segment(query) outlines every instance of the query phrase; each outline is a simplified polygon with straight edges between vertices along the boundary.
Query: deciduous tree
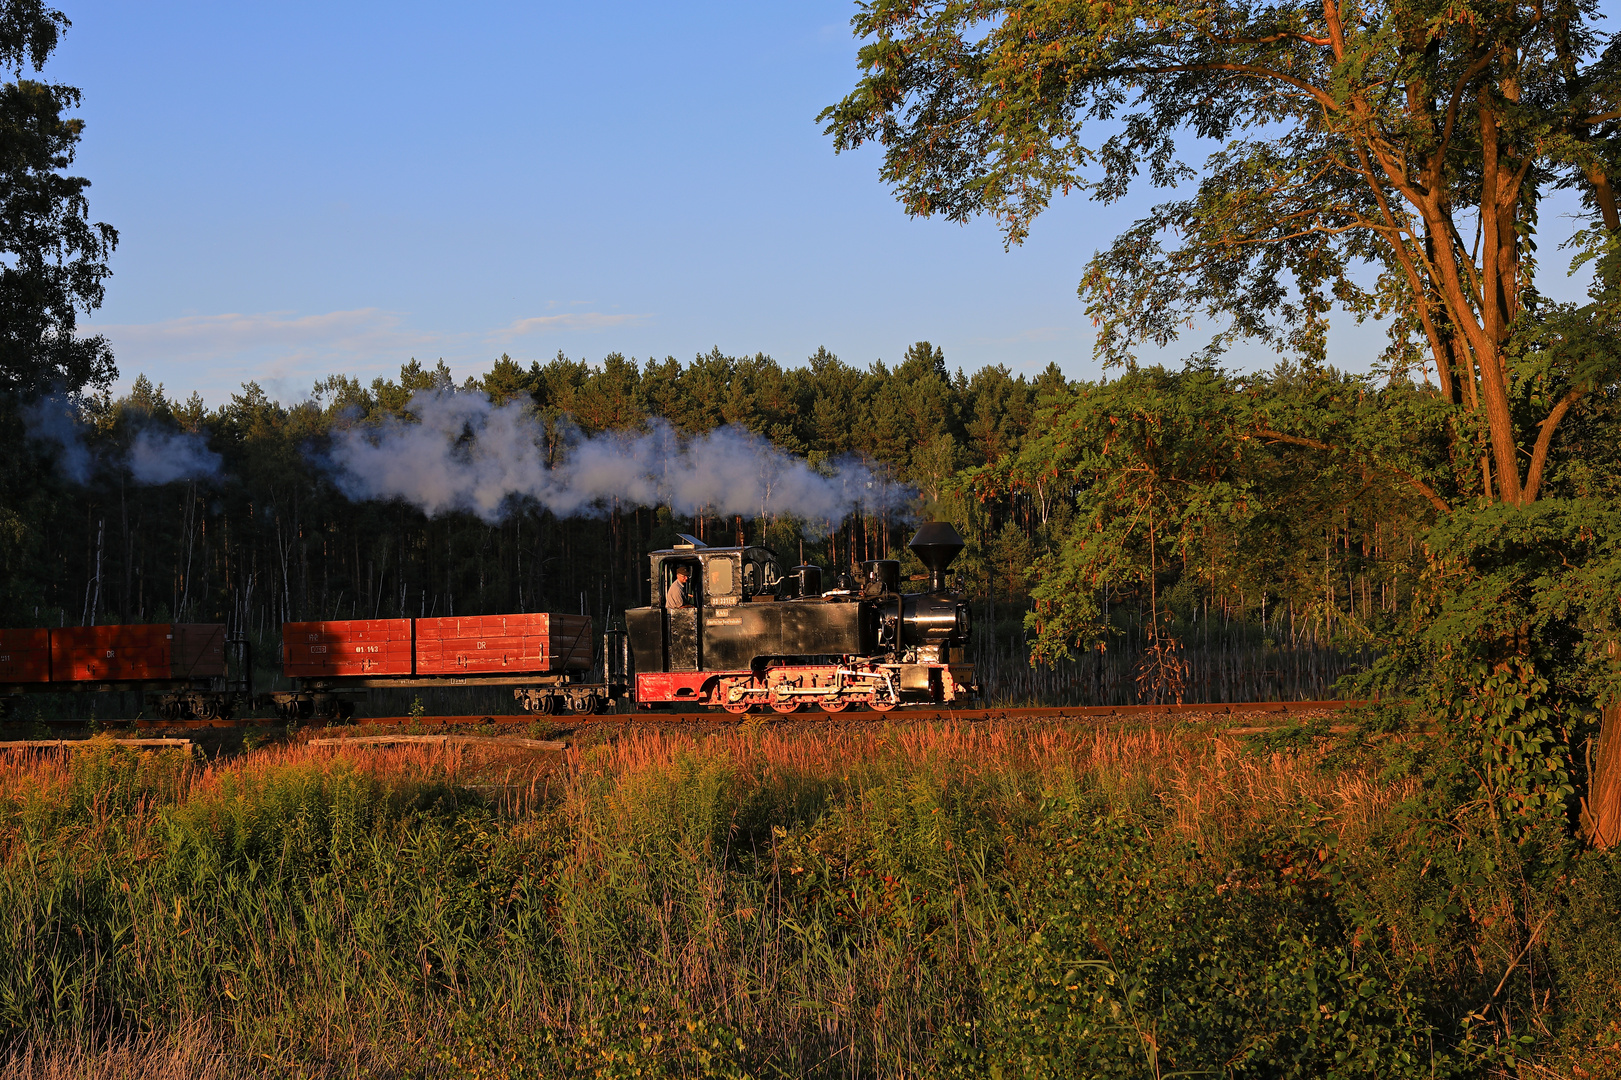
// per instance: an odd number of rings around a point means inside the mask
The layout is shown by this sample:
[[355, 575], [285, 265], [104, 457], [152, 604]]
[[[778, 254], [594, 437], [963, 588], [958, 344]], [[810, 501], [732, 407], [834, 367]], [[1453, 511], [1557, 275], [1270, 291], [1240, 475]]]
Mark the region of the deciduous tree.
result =
[[83, 131], [83, 121], [68, 115], [81, 102], [79, 89], [23, 77], [26, 71], [39, 72], [70, 24], [63, 14], [35, 0], [0, 0], [0, 64], [15, 74], [12, 80], [0, 85], [0, 390], [31, 395], [53, 388], [71, 391], [108, 386], [116, 374], [110, 347], [102, 336], [78, 336], [77, 315], [99, 307], [117, 234], [110, 225], [90, 222], [86, 192], [90, 181], [66, 174]]
[[[1539, 203], [1554, 187], [1578, 188], [1594, 227], [1585, 235], [1595, 251], [1610, 251], [1621, 222], [1613, 180], [1617, 168], [1618, 52], [1595, 27], [1592, 0], [1320, 0], [1264, 4], [1167, 0], [1105, 4], [1067, 0], [867, 0], [854, 18], [863, 73], [854, 91], [822, 114], [839, 150], [875, 141], [886, 147], [882, 171], [909, 212], [958, 220], [989, 213], [1017, 243], [1054, 195], [1079, 190], [1107, 203], [1120, 199], [1142, 172], [1158, 188], [1196, 182], [1191, 195], [1161, 204], [1092, 259], [1079, 289], [1100, 329], [1097, 349], [1108, 361], [1129, 363], [1140, 343], [1168, 344], [1198, 317], [1222, 325], [1203, 355], [1209, 360], [1237, 337], [1259, 338], [1314, 361], [1323, 358], [1328, 311], [1338, 303], [1355, 315], [1392, 319], [1396, 361], [1427, 355], [1445, 395], [1476, 422], [1459, 426], [1462, 438], [1479, 440], [1481, 455], [1469, 457], [1493, 498], [1514, 505], [1536, 500], [1555, 430], [1574, 405], [1616, 365], [1610, 345], [1552, 354], [1524, 344], [1541, 320], [1533, 275]], [[1199, 173], [1176, 157], [1197, 139], [1220, 144]], [[1566, 314], [1590, 325], [1609, 316], [1607, 302]], [[1614, 267], [1604, 261], [1600, 292], [1612, 290]]]

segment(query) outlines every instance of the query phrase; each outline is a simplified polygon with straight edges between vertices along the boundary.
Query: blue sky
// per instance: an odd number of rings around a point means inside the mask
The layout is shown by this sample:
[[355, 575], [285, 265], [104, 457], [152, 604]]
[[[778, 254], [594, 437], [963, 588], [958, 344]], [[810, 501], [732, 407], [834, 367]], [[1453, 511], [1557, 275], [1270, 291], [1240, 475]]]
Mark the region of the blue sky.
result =
[[[91, 213], [122, 233], [105, 305], [84, 325], [111, 338], [123, 374], [161, 381], [172, 395], [197, 391], [220, 404], [248, 378], [290, 402], [304, 396], [314, 380], [336, 371], [363, 377], [394, 373], [409, 358], [445, 360], [458, 377], [481, 372], [504, 351], [521, 360], [555, 356], [688, 359], [713, 347], [797, 364], [821, 345], [856, 365], [896, 360], [913, 340], [928, 339], [944, 349], [949, 367], [1001, 364], [1031, 375], [1055, 361], [1073, 378], [1098, 375], [1076, 287], [1085, 259], [1153, 201], [1153, 192], [1111, 208], [1071, 197], [1040, 218], [1028, 243], [1009, 252], [988, 222], [963, 226], [908, 218], [878, 179], [875, 150], [835, 155], [815, 119], [856, 77], [850, 0], [798, 0], [792, 4], [69, 3], [61, 5], [74, 23], [46, 74], [83, 89], [87, 128], [75, 171], [92, 180]], [[1331, 363], [1362, 370], [1383, 343], [1375, 327], [1347, 327], [1332, 336]], [[1560, 262], [1553, 291], [1574, 295], [1559, 258], [1545, 243], [1544, 263]], [[1236, 360], [1258, 366], [1270, 361], [1259, 351]]]

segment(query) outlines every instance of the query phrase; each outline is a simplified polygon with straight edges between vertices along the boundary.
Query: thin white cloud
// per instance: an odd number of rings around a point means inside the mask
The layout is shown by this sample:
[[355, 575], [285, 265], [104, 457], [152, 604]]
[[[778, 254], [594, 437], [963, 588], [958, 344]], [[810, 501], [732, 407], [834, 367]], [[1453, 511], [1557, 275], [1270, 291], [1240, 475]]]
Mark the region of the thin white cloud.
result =
[[579, 312], [535, 317], [517, 320], [506, 327], [489, 335], [492, 340], [505, 341], [532, 334], [559, 331], [597, 330], [637, 324], [652, 317], [648, 314], [610, 314], [598, 312]]
[[177, 359], [200, 356], [222, 357], [274, 348], [285, 358], [336, 353], [363, 354], [393, 353], [404, 354], [450, 343], [456, 336], [421, 331], [406, 327], [400, 314], [370, 307], [303, 316], [287, 312], [243, 313], [186, 316], [145, 324], [96, 325], [93, 331], [107, 335], [119, 356]]
[[585, 332], [637, 324], [652, 316], [583, 311], [520, 319], [500, 329], [474, 329], [450, 332], [425, 330], [410, 325], [408, 314], [374, 307], [304, 315], [289, 311], [187, 315], [151, 323], [91, 324], [81, 329], [107, 336], [125, 379], [141, 372], [183, 394], [197, 388], [210, 403], [222, 402], [244, 382], [254, 379], [277, 397], [294, 400], [308, 392], [302, 389], [328, 374], [342, 373], [364, 378], [393, 373], [411, 357], [426, 362], [444, 358], [454, 367], [485, 364], [518, 338], [548, 333]]

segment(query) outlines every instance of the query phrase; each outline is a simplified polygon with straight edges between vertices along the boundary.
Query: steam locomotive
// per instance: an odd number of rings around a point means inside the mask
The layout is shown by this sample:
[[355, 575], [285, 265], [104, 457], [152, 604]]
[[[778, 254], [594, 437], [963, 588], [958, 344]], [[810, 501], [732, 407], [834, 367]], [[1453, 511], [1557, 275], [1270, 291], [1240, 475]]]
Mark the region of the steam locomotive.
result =
[[[784, 575], [774, 554], [764, 547], [710, 547], [685, 534], [680, 545], [651, 554], [652, 605], [626, 611], [629, 662], [619, 668], [634, 669], [635, 705], [718, 706], [736, 714], [761, 706], [786, 714], [811, 705], [832, 713], [857, 705], [885, 712], [907, 702], [949, 703], [977, 694], [973, 666], [965, 657], [971, 629], [968, 603], [947, 588], [946, 571], [965, 545], [955, 529], [946, 521], [924, 523], [908, 546], [927, 569], [927, 591], [902, 595], [899, 560], [882, 559], [863, 562], [861, 583], [842, 582], [824, 591], [820, 567], [801, 564]], [[691, 594], [677, 607], [668, 602], [683, 569]]]
[[[977, 694], [973, 666], [965, 657], [971, 629], [967, 602], [947, 587], [946, 572], [964, 544], [950, 523], [923, 524], [909, 546], [928, 570], [926, 591], [902, 595], [899, 560], [864, 561], [860, 582], [842, 578], [824, 590], [820, 568], [801, 564], [784, 573], [775, 553], [760, 546], [710, 547], [692, 536], [649, 557], [653, 604], [626, 612], [626, 629], [606, 632], [600, 657], [594, 657], [589, 618], [547, 613], [412, 619], [345, 620], [283, 624], [282, 668], [293, 688], [254, 694], [247, 640], [216, 623], [0, 631], [0, 716], [18, 694], [129, 691], [146, 693], [165, 720], [225, 720], [237, 706], [270, 706], [285, 719], [349, 717], [359, 696], [374, 688], [509, 686], [523, 709], [544, 714], [566, 711], [597, 713], [629, 699], [638, 707], [718, 707], [738, 714], [760, 706], [787, 714], [809, 706], [835, 713], [856, 705], [886, 711], [904, 703], [949, 703]], [[234, 659], [238, 678], [229, 678], [227, 656]], [[683, 575], [688, 585], [672, 594], [671, 586]]]

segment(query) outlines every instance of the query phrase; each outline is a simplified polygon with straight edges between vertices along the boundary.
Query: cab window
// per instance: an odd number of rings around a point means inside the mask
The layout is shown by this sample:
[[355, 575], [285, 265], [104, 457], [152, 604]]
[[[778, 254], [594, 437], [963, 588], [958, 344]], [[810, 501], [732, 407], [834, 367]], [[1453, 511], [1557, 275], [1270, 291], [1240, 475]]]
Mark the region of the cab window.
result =
[[718, 598], [734, 594], [733, 564], [730, 558], [713, 558], [707, 564], [706, 590], [711, 597]]
[[685, 560], [671, 560], [664, 563], [662, 569], [662, 585], [657, 601], [659, 606], [668, 607], [669, 590], [677, 580], [678, 571], [684, 569], [690, 574], [686, 586], [686, 606], [696, 606], [699, 602], [699, 593], [703, 583], [700, 568], [692, 562]]

